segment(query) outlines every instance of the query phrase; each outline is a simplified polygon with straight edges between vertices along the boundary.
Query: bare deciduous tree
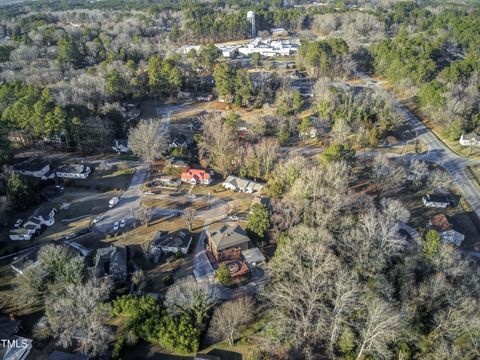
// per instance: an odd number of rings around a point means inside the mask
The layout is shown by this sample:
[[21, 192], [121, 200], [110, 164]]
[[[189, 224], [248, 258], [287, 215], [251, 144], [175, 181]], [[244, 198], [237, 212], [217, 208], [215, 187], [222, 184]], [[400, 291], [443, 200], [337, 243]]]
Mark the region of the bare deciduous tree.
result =
[[129, 131], [129, 145], [134, 153], [142, 158], [151, 164], [155, 160], [162, 156], [162, 152], [166, 150], [168, 145], [168, 135], [167, 131], [160, 121], [152, 119], [140, 121], [137, 126]]
[[240, 333], [242, 325], [244, 325], [251, 321], [253, 317], [254, 303], [250, 297], [241, 297], [234, 300], [228, 301], [224, 303], [218, 308], [214, 312], [210, 325], [208, 333], [214, 340], [218, 341], [226, 339], [231, 346], [233, 346], [235, 341]]
[[398, 334], [404, 323], [404, 317], [388, 303], [378, 298], [365, 299], [365, 308], [367, 312], [365, 323], [360, 325], [359, 331], [361, 339], [357, 353], [357, 360], [362, 359], [365, 353], [371, 354], [372, 356], [382, 358], [389, 354], [388, 347]]
[[212, 114], [204, 122], [204, 131], [203, 136], [199, 144], [199, 149], [200, 157], [209, 161], [214, 169], [225, 177], [239, 166], [237, 157], [238, 151], [238, 139], [234, 129], [230, 126], [226, 124], [219, 114]]
[[452, 179], [449, 174], [445, 171], [440, 169], [435, 169], [429, 174], [427, 182], [427, 187], [430, 191], [435, 192], [446, 192], [451, 187], [453, 183]]
[[45, 302], [46, 308], [45, 312], [48, 324], [48, 328], [53, 336], [57, 339], [59, 344], [65, 347], [71, 346], [74, 340], [78, 341], [82, 352], [87, 353], [94, 356], [103, 353], [108, 347], [108, 342], [111, 338], [111, 334], [108, 328], [104, 325], [106, 320], [106, 313], [99, 308], [99, 304], [108, 298], [109, 292], [109, 284], [104, 281], [96, 281], [92, 280], [85, 284], [73, 285], [69, 285], [61, 289], [54, 290], [48, 297]]
[[192, 226], [195, 216], [196, 212], [195, 208], [191, 207], [189, 207], [183, 211], [183, 216], [189, 227], [189, 231], [191, 232], [192, 230]]
[[216, 294], [214, 289], [200, 285], [193, 276], [188, 276], [177, 281], [169, 288], [165, 298], [165, 305], [170, 313], [173, 315], [177, 315], [183, 313], [190, 313], [195, 317], [197, 324], [202, 324], [216, 300]]
[[142, 207], [140, 207], [136, 210], [135, 215], [136, 219], [145, 226], [148, 226], [148, 224], [152, 219], [152, 213], [148, 208]]

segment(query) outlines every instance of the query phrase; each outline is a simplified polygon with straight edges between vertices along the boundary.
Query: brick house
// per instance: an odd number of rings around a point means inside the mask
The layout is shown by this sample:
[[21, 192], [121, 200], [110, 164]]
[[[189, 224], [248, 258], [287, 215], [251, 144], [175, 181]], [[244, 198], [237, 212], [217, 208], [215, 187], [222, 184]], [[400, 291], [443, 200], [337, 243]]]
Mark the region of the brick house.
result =
[[238, 259], [241, 259], [241, 252], [248, 249], [249, 239], [245, 231], [239, 226], [230, 226], [224, 225], [219, 229], [214, 231], [208, 232], [208, 245], [212, 254], [218, 262], [227, 261]]

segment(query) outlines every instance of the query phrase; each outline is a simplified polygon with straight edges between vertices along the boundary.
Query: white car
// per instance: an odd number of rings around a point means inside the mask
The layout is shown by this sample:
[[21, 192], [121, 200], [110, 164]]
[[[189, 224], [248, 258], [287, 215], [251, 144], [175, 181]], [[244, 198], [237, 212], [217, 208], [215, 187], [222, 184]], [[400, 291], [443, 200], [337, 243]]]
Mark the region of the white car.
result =
[[150, 191], [145, 191], [144, 194], [147, 195], [154, 195], [154, 192]]
[[119, 199], [118, 197], [113, 197], [109, 202], [109, 208], [112, 208], [118, 203]]
[[117, 220], [114, 224], [113, 229], [115, 231], [119, 230], [119, 226], [120, 224]]
[[126, 220], [125, 219], [121, 219], [120, 224], [120, 228], [126, 227], [125, 226], [126, 224]]
[[195, 199], [196, 197], [196, 195], [192, 194], [191, 194], [187, 196], [189, 199]]
[[103, 215], [98, 215], [93, 221], [93, 223], [97, 223], [101, 221], [103, 219]]
[[77, 233], [73, 232], [74, 233], [70, 233], [66, 235], [65, 239], [67, 240], [77, 237], [78, 235]]
[[15, 228], [19, 228], [20, 226], [23, 222], [23, 221], [22, 219], [18, 219], [15, 223], [14, 226]]

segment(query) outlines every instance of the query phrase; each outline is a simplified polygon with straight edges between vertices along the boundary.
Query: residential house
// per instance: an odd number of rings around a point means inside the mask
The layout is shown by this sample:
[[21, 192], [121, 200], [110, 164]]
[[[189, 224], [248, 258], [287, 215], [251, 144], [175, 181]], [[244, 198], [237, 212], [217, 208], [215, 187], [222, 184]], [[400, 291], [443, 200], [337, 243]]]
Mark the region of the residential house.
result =
[[112, 149], [118, 153], [126, 153], [130, 151], [130, 149], [128, 145], [128, 140], [126, 139], [114, 139], [114, 144], [112, 147]]
[[40, 178], [50, 178], [51, 174], [50, 164], [45, 160], [37, 158], [33, 158], [33, 159], [23, 162], [19, 164], [14, 167], [15, 171], [23, 175], [35, 177]]
[[[40, 221], [42, 225], [51, 226], [55, 223], [55, 215], [58, 209], [49, 207], [44, 207], [39, 209], [38, 209], [34, 215], [33, 214], [32, 219], [34, 219]], [[29, 220], [26, 220], [28, 221], [24, 223], [24, 227], [28, 224]]]
[[181, 99], [188, 100], [192, 98], [192, 94], [191, 92], [183, 91], [179, 91], [178, 94], [178, 98]]
[[238, 46], [225, 46], [227, 47], [223, 47], [220, 49], [222, 52], [222, 56], [228, 58], [233, 58], [237, 56], [238, 54]]
[[70, 353], [59, 351], [54, 351], [48, 356], [47, 360], [89, 360], [89, 356], [85, 355], [86, 354]]
[[169, 145], [169, 147], [170, 149], [175, 148], [187, 148], [188, 144], [188, 140], [186, 136], [182, 134], [181, 134], [177, 136], [176, 136]]
[[463, 146], [480, 146], [480, 137], [478, 134], [474, 133], [469, 133], [467, 134], [462, 134], [460, 138], [459, 143]]
[[198, 169], [188, 168], [182, 172], [181, 177], [181, 181], [185, 183], [196, 184], [209, 185], [211, 182], [211, 176], [209, 172], [204, 169]]
[[20, 329], [21, 325], [21, 321], [20, 320], [16, 320], [14, 316], [10, 315], [9, 317], [1, 315], [0, 316], [0, 339], [8, 339], [17, 334]]
[[153, 240], [151, 246], [157, 248], [161, 249], [163, 253], [175, 253], [180, 252], [184, 254], [187, 254], [191, 245], [193, 237], [189, 231], [183, 229], [170, 233], [159, 231], [154, 235]]
[[181, 159], [170, 157], [172, 158], [167, 158], [165, 161], [165, 166], [169, 167], [180, 168], [178, 169], [187, 168], [188, 170], [189, 163], [186, 161]]
[[16, 228], [9, 231], [9, 236], [10, 240], [15, 241], [27, 241], [31, 240], [34, 235], [38, 232], [41, 227], [41, 225], [35, 226], [31, 224], [27, 227]]
[[194, 360], [220, 360], [222, 359], [218, 356], [207, 354], [203, 354], [197, 353], [194, 358]]
[[251, 194], [251, 193], [258, 192], [263, 188], [263, 185], [257, 182], [242, 178], [235, 176], [230, 175], [222, 184], [224, 188], [229, 189], [235, 191], [239, 191]]
[[35, 248], [31, 250], [22, 255], [15, 257], [14, 258], [10, 266], [11, 266], [12, 270], [18, 274], [23, 276], [26, 269], [35, 264], [37, 260], [37, 256], [38, 254], [39, 248]]
[[14, 229], [10, 230], [9, 235], [10, 239], [15, 241], [18, 240], [30, 240], [36, 234], [45, 226], [52, 226], [55, 222], [55, 215], [57, 211], [55, 208], [45, 207], [36, 211], [35, 215], [30, 217], [23, 223], [21, 228]]
[[423, 204], [427, 207], [443, 208], [447, 208], [448, 206], [452, 205], [452, 203], [448, 195], [440, 194], [435, 195], [431, 194], [428, 194], [424, 196], [423, 195], [422, 200]]
[[271, 31], [269, 32], [273, 35], [271, 36], [288, 36], [288, 31], [286, 29], [282, 28], [273, 28], [269, 30]]
[[141, 112], [140, 108], [137, 105], [133, 104], [126, 104], [124, 107], [124, 111], [122, 111], [122, 115], [126, 121], [127, 122], [129, 122], [136, 119], [140, 116]]
[[97, 277], [111, 276], [115, 279], [124, 279], [127, 275], [127, 257], [126, 248], [123, 246], [110, 246], [110, 247], [98, 249], [97, 251], [95, 265], [95, 270]]
[[463, 241], [465, 237], [463, 233], [461, 233], [452, 221], [450, 221], [448, 217], [444, 214], [438, 214], [431, 219], [428, 226], [437, 231], [440, 235], [442, 242], [450, 243], [455, 245], [460, 246]]
[[85, 179], [90, 175], [91, 171], [90, 167], [83, 164], [69, 164], [67, 165], [63, 165], [57, 168], [56, 171], [56, 176], [60, 178], [84, 179]]
[[29, 355], [31, 351], [32, 347], [32, 340], [30, 339], [19, 336], [13, 336], [7, 339], [3, 338], [1, 339], [7, 341], [8, 346], [0, 347], [0, 358], [4, 360], [25, 360]]
[[85, 257], [90, 256], [93, 252], [93, 250], [85, 247], [85, 246], [76, 242], [71, 242], [67, 244], [76, 251], [82, 256]]
[[209, 95], [201, 95], [196, 97], [197, 101], [200, 101], [205, 102], [212, 101], [213, 99], [213, 95], [211, 94], [207, 94]]
[[239, 259], [241, 259], [241, 253], [248, 249], [249, 238], [244, 230], [239, 225], [231, 226], [223, 225], [220, 229], [207, 232], [208, 240], [208, 246], [211, 253], [218, 262]]

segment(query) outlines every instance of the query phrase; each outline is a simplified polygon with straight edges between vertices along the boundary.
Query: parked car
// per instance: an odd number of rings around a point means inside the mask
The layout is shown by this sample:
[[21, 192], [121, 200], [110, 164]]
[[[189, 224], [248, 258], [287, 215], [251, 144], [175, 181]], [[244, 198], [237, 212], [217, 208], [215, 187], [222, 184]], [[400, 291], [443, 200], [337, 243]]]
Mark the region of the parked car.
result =
[[192, 194], [191, 194], [187, 196], [189, 199], [195, 199], [196, 197], [196, 195]]
[[72, 239], [78, 236], [79, 235], [75, 232], [71, 233], [70, 233], [65, 236], [65, 239], [68, 240]]
[[23, 219], [19, 219], [15, 222], [14, 226], [15, 228], [19, 228], [23, 222]]
[[118, 197], [112, 197], [114, 198], [110, 199], [109, 204], [109, 208], [113, 208], [118, 203], [119, 199]]
[[151, 191], [145, 191], [144, 194], [147, 195], [155, 195], [155, 192]]
[[126, 224], [126, 220], [125, 219], [121, 219], [120, 224], [120, 228], [126, 227], [125, 226]]
[[120, 224], [117, 220], [114, 224], [113, 229], [114, 231], [118, 231], [119, 230], [119, 226]]
[[227, 220], [232, 221], [236, 221], [240, 220], [240, 217], [238, 216], [229, 216], [228, 215]]
[[60, 191], [60, 192], [64, 190], [64, 186], [59, 185], [55, 185], [55, 188]]
[[82, 235], [86, 234], [90, 232], [90, 229], [88, 228], [84, 228], [77, 232], [78, 235]]
[[97, 223], [101, 221], [103, 219], [103, 215], [98, 215], [93, 221], [93, 223]]

